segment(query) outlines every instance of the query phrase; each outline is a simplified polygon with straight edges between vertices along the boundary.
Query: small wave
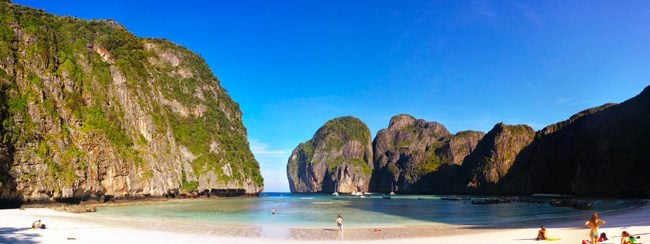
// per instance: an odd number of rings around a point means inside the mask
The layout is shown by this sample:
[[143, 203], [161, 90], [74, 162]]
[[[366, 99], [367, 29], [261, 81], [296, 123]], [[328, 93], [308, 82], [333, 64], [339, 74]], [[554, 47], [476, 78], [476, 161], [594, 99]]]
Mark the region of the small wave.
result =
[[312, 204], [333, 204], [333, 202], [312, 202]]

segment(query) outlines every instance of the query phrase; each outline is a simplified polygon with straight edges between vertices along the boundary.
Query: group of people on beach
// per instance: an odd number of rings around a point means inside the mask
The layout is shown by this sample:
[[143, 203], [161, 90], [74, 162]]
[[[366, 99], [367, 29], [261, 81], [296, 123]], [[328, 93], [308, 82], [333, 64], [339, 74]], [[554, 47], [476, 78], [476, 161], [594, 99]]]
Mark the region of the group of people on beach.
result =
[[[605, 225], [606, 221], [600, 219], [597, 213], [592, 213], [591, 217], [585, 224], [590, 230], [590, 238], [591, 244], [596, 244], [600, 242], [606, 241], [609, 239], [604, 232], [599, 233], [599, 227]], [[639, 237], [635, 237], [630, 235], [627, 231], [622, 231], [621, 235], [621, 239], [620, 244], [634, 244]]]
[[[605, 225], [607, 221], [600, 219], [598, 213], [592, 213], [591, 217], [585, 224], [589, 229], [589, 233], [590, 241], [584, 240], [582, 244], [597, 244], [600, 242], [608, 241], [609, 239], [605, 232], [599, 233], [599, 227]], [[621, 244], [632, 244], [636, 243], [636, 238], [630, 235], [627, 231], [623, 231], [621, 235]], [[535, 240], [550, 240], [547, 236], [547, 231], [544, 225], [542, 225]]]
[[[601, 240], [598, 229], [601, 226], [606, 224], [606, 222], [605, 221], [600, 219], [597, 213], [592, 213], [591, 217], [585, 224], [590, 230], [589, 234], [590, 240], [592, 244], [596, 244]], [[606, 241], [607, 239], [606, 235], [604, 235], [604, 240], [601, 241]]]
[[[589, 229], [589, 233], [590, 241], [584, 240], [582, 244], [597, 244], [600, 242], [608, 241], [609, 239], [605, 232], [599, 233], [599, 227], [605, 225], [607, 221], [600, 219], [598, 213], [592, 213], [591, 217], [585, 224]], [[627, 231], [623, 231], [621, 235], [621, 240], [620, 244], [635, 244], [638, 237], [631, 236]], [[548, 238], [547, 233], [546, 226], [542, 225], [535, 239], [538, 241], [543, 240], [559, 240], [559, 238]], [[339, 233], [342, 232], [343, 220], [341, 214], [338, 214], [336, 221]], [[275, 215], [276, 214], [276, 210], [272, 208], [272, 214]]]

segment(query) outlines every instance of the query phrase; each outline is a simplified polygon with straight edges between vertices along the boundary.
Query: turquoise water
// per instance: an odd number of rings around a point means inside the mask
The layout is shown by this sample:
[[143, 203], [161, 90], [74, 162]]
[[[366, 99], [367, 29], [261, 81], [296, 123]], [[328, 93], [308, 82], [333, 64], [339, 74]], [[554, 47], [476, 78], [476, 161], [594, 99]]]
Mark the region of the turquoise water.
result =
[[[238, 198], [200, 199], [184, 201], [149, 203], [140, 205], [101, 207], [95, 214], [116, 217], [123, 217], [145, 219], [174, 219], [211, 224], [258, 225], [317, 227], [331, 226], [339, 213], [343, 216], [346, 226], [390, 226], [450, 224], [465, 224], [478, 225], [571, 216], [588, 216], [593, 211], [601, 212], [632, 207], [640, 204], [639, 200], [597, 200], [593, 210], [586, 211], [569, 208], [551, 207], [549, 203], [539, 204], [520, 202], [486, 205], [475, 205], [468, 201], [442, 201], [439, 196], [417, 196], [413, 195], [395, 196], [391, 199], [384, 199], [379, 195], [362, 198], [350, 196], [335, 197], [330, 195], [317, 194], [264, 193], [258, 198]], [[271, 214], [273, 208], [277, 214]]]

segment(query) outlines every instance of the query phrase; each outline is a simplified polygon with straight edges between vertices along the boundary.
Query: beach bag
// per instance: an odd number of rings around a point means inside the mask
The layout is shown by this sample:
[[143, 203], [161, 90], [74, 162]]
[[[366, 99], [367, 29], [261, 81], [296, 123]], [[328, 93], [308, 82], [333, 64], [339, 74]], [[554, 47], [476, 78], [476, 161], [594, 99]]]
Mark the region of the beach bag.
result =
[[590, 244], [590, 241], [586, 240], [584, 240], [583, 239], [582, 244]]

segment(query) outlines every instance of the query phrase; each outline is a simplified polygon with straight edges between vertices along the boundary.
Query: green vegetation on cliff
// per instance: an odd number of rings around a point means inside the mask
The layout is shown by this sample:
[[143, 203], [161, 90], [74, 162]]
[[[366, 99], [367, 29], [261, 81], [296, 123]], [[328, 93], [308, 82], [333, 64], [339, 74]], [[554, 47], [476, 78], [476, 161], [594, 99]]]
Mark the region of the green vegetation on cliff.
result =
[[[0, 112], [2, 140], [1, 151], [9, 154], [7, 158], [16, 160], [0, 167], [3, 180], [11, 178], [19, 185], [29, 185], [30, 181], [38, 180], [47, 188], [58, 191], [65, 187], [94, 187], [85, 182], [111, 164], [118, 164], [119, 172], [108, 177], [121, 177], [130, 173], [142, 177], [141, 186], [158, 177], [174, 177], [175, 184], [155, 188], [164, 189], [182, 186], [184, 190], [200, 188], [197, 180], [212, 171], [217, 178], [200, 187], [217, 187], [225, 185], [239, 185], [243, 188], [261, 187], [263, 182], [258, 163], [250, 151], [238, 104], [231, 99], [202, 58], [188, 50], [165, 40], [138, 38], [113, 21], [89, 21], [68, 17], [58, 17], [47, 13], [6, 2], [0, 2]], [[194, 169], [181, 172], [164, 172], [160, 169], [181, 169], [184, 157]], [[18, 170], [9, 170], [10, 165], [31, 165]], [[178, 147], [186, 147], [191, 155], [181, 153]], [[180, 179], [191, 173], [187, 181]]]
[[370, 167], [367, 162], [360, 158], [356, 158], [346, 159], [341, 156], [340, 156], [333, 159], [327, 161], [329, 168], [330, 172], [335, 172], [335, 170], [343, 164], [346, 163], [350, 164], [355, 167], [355, 169], [360, 171], [364, 173], [362, 174], [369, 175], [372, 173], [372, 169]]
[[370, 132], [367, 126], [357, 118], [348, 116], [336, 118], [326, 122], [314, 135], [309, 141], [299, 144], [293, 152], [287, 164], [287, 174], [292, 192], [342, 192], [367, 191], [372, 169], [372, 151], [370, 143]]
[[330, 120], [320, 129], [318, 130], [323, 132], [316, 134], [315, 141], [321, 141], [327, 137], [326, 147], [329, 149], [341, 149], [346, 141], [357, 141], [361, 143], [366, 147], [369, 143], [368, 138], [370, 138], [370, 132], [366, 124], [357, 118], [349, 116], [341, 117]]

